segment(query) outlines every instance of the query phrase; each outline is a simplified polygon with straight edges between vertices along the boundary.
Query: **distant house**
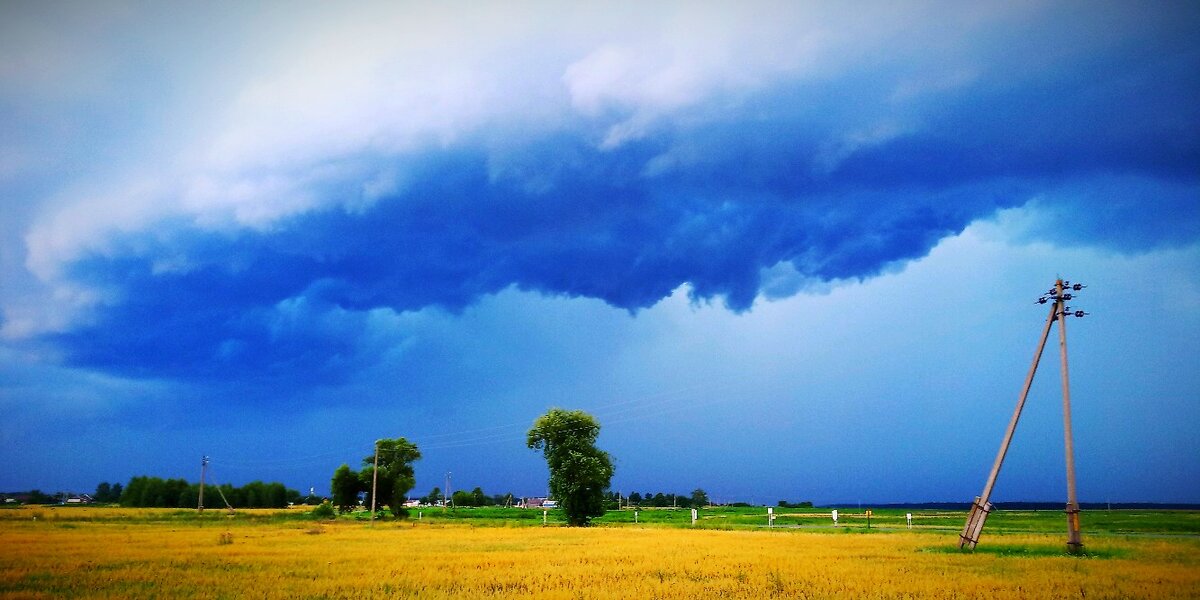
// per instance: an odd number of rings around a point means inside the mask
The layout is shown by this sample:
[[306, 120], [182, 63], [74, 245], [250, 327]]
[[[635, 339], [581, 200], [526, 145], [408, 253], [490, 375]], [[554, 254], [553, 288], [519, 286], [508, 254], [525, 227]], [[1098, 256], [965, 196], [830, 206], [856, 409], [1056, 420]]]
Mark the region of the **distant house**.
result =
[[421, 500], [408, 500], [402, 505], [406, 508], [415, 508], [421, 506]]
[[557, 501], [542, 497], [531, 497], [529, 498], [521, 498], [523, 499], [516, 505], [521, 508], [537, 508], [552, 509], [557, 507]]

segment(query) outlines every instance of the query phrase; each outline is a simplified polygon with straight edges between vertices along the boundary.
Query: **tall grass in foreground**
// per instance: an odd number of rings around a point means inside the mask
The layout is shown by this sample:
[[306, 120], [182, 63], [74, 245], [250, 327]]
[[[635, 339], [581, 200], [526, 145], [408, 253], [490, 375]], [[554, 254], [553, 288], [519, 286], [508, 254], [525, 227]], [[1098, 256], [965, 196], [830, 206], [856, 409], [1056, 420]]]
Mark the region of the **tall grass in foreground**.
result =
[[368, 527], [358, 522], [315, 523], [298, 521], [230, 520], [224, 524], [137, 520], [100, 522], [0, 519], [0, 598], [520, 598], [761, 598], [765, 597], [974, 598], [1183, 598], [1200, 596], [1200, 540], [1114, 537], [1089, 541], [1099, 558], [1071, 558], [1060, 554], [1061, 536], [1015, 534], [995, 536], [988, 541], [1015, 551], [963, 554], [952, 551], [956, 533], [920, 532], [838, 535], [800, 531], [722, 531], [656, 528], [475, 527], [445, 523], [391, 522]]

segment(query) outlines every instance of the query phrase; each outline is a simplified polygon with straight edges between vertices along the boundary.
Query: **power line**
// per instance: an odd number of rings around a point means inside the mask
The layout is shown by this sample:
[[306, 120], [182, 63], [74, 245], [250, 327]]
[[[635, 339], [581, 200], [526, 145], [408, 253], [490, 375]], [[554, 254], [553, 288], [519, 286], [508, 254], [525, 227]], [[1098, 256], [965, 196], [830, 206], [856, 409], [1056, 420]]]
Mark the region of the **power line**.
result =
[[[730, 388], [734, 382], [727, 380], [715, 386], [707, 384], [689, 386], [657, 393], [642, 397], [612, 402], [589, 409], [607, 425], [627, 423], [674, 412], [696, 409], [731, 401], [730, 396], [702, 402], [683, 403], [676, 396], [700, 389], [715, 391]], [[488, 427], [405, 436], [424, 451], [450, 449], [524, 440], [526, 435], [524, 431], [512, 429], [528, 427], [528, 422], [515, 422]], [[296, 457], [258, 459], [254, 460], [219, 459], [221, 465], [236, 468], [249, 468], [303, 466], [314, 464], [321, 460], [362, 450], [360, 446], [354, 445]], [[623, 418], [611, 418], [619, 415], [629, 415]], [[454, 436], [465, 436], [457, 440]]]

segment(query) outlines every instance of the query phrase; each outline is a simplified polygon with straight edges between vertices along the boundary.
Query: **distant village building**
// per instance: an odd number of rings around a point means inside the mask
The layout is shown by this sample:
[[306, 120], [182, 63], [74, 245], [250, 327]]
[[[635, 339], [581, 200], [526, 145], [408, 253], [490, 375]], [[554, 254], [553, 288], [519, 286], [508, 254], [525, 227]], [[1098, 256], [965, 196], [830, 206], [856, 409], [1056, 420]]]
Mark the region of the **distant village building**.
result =
[[527, 498], [522, 498], [516, 507], [525, 508], [535, 508], [552, 509], [557, 507], [557, 501], [549, 499], [545, 497], [531, 497]]

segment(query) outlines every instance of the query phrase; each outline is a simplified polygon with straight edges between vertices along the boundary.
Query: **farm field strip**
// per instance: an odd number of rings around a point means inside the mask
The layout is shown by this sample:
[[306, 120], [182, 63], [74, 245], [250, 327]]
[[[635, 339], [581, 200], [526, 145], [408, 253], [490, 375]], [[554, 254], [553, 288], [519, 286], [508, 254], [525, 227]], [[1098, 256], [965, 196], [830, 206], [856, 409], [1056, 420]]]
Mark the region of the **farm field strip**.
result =
[[1200, 541], [1193, 539], [1139, 539], [1112, 537], [1090, 540], [1091, 559], [1062, 556], [1062, 534], [1000, 534], [988, 536], [979, 553], [963, 554], [955, 550], [956, 533], [916, 531], [861, 534], [800, 531], [730, 530], [627, 526], [586, 528], [507, 526], [481, 527], [462, 522], [415, 520], [366, 524], [346, 519], [324, 524], [298, 520], [220, 518], [198, 522], [144, 520], [145, 513], [127, 513], [122, 520], [53, 519], [0, 518], [0, 598], [241, 598], [686, 598], [835, 597], [910, 598], [1183, 598], [1200, 596]]

